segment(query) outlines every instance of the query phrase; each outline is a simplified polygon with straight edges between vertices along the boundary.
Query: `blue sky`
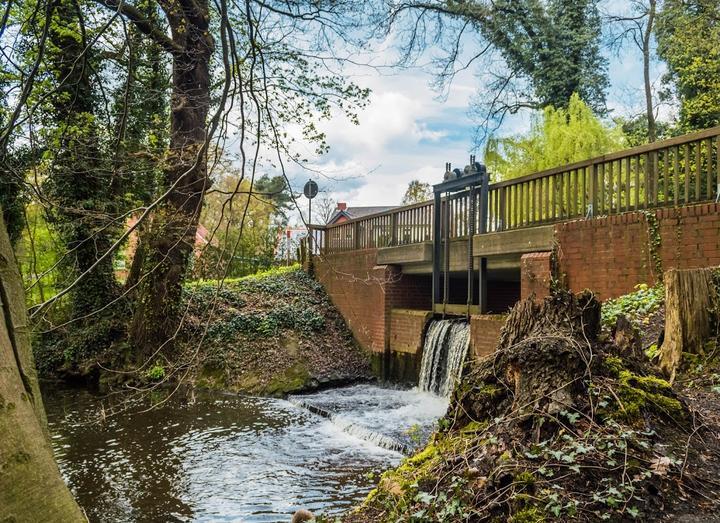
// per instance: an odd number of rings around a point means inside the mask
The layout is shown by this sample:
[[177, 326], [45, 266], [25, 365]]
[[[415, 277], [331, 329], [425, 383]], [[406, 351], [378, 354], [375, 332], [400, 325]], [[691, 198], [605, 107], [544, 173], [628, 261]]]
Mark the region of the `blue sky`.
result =
[[[328, 138], [330, 153], [311, 162], [314, 169], [321, 170], [321, 175], [295, 170], [291, 175], [296, 189], [301, 189], [306, 180], [312, 176], [331, 200], [347, 202], [349, 206], [374, 205], [398, 205], [409, 182], [414, 179], [434, 183], [441, 181], [446, 161], [460, 166], [467, 164], [473, 145], [473, 131], [476, 125], [468, 114], [469, 101], [476, 92], [476, 71], [467, 71], [457, 77], [446, 96], [440, 97], [430, 88], [431, 74], [420, 67], [381, 74], [373, 70], [363, 70], [351, 79], [362, 86], [372, 88], [372, 93], [369, 106], [359, 114], [360, 125], [354, 125], [341, 116], [322, 124]], [[641, 55], [636, 48], [628, 45], [621, 57], [607, 52], [611, 85], [608, 94], [608, 105], [613, 115], [634, 115], [642, 112], [644, 105]], [[499, 132], [502, 136], [516, 134], [528, 130], [531, 115], [524, 112], [506, 120]], [[652, 77], [657, 85], [663, 72], [663, 64], [655, 62], [652, 68]], [[671, 117], [671, 109], [660, 111], [661, 118]]]

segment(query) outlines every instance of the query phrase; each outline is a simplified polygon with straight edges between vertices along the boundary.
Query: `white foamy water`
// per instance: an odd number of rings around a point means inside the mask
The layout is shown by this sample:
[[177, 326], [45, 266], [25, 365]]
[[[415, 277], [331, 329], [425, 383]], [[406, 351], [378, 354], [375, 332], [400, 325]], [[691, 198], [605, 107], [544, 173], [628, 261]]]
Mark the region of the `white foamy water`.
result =
[[140, 412], [144, 406], [109, 419], [100, 425], [84, 425], [83, 420], [94, 419], [101, 400], [85, 391], [48, 389], [44, 393], [56, 455], [63, 475], [92, 522], [196, 521], [287, 522], [295, 509], [305, 508], [326, 514], [342, 512], [362, 500], [378, 480], [366, 477], [368, 472], [379, 472], [399, 463], [403, 454], [387, 449], [389, 442], [399, 442], [407, 446], [418, 445], [448, 406], [446, 400], [419, 390], [397, 390], [371, 385], [361, 385], [293, 398], [333, 413], [333, 420], [317, 415], [289, 401], [265, 398], [200, 395], [195, 403], [172, 402], [151, 412]]
[[456, 320], [434, 320], [428, 328], [424, 344], [419, 381], [419, 388], [424, 391], [428, 391], [443, 397], [448, 397], [460, 378], [463, 365], [467, 356], [470, 338], [470, 327], [467, 322]]
[[392, 448], [392, 442], [397, 442], [410, 451], [425, 442], [439, 418], [445, 414], [448, 406], [447, 399], [415, 388], [407, 390], [386, 388], [365, 384], [321, 392], [309, 395], [293, 396], [289, 400], [302, 406], [319, 408], [327, 413], [331, 413], [331, 419], [342, 429], [363, 439], [368, 439], [385, 448]]

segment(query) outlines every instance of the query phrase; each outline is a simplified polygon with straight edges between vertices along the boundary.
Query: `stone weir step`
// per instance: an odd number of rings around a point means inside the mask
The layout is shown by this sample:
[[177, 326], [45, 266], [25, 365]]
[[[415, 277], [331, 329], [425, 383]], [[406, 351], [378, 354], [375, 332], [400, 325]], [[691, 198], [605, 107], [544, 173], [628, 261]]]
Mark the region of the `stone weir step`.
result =
[[303, 399], [291, 397], [287, 399], [293, 404], [298, 407], [329, 420], [345, 432], [353, 436], [371, 443], [381, 448], [397, 452], [408, 456], [413, 453], [413, 449], [396, 439], [369, 429], [357, 423], [352, 422], [344, 418], [340, 415], [327, 409], [315, 405]]

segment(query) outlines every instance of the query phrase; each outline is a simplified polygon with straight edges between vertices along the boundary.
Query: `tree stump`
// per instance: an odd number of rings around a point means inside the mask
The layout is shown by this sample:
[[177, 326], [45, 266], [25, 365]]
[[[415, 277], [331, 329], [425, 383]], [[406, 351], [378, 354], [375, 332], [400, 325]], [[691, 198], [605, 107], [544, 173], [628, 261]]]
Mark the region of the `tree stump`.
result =
[[717, 319], [718, 293], [715, 282], [716, 268], [702, 268], [704, 269], [670, 270], [665, 273], [664, 282], [666, 295], [665, 302], [665, 326], [664, 341], [659, 353], [659, 364], [664, 373], [673, 381], [682, 359], [682, 353], [702, 354], [704, 343], [710, 338], [712, 327]]
[[464, 381], [473, 385], [469, 389], [461, 387], [455, 392], [462, 396], [454, 399], [461, 405], [459, 411], [469, 415], [469, 419], [480, 420], [487, 419], [513, 411], [518, 413], [517, 420], [522, 423], [528, 420], [532, 423], [533, 414], [541, 413], [554, 415], [561, 411], [572, 407], [583, 390], [583, 379], [589, 372], [593, 358], [592, 345], [596, 342], [600, 327], [600, 304], [589, 291], [577, 296], [561, 290], [538, 304], [532, 298], [518, 303], [511, 312], [502, 330], [497, 350], [492, 357], [479, 361]]

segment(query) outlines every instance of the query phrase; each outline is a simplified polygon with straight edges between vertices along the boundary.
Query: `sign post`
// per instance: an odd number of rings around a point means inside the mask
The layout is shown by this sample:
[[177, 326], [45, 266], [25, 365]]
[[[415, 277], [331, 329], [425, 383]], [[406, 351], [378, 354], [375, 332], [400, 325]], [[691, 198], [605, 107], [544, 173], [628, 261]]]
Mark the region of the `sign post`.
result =
[[311, 253], [312, 251], [312, 235], [310, 225], [312, 222], [312, 199], [316, 197], [318, 193], [319, 189], [317, 184], [314, 180], [310, 179], [306, 183], [304, 187], [303, 192], [305, 196], [308, 200], [308, 218], [307, 222], [308, 234], [308, 252]]
[[309, 202], [308, 224], [312, 223], [311, 211], [312, 207], [311, 206], [312, 199], [316, 197], [318, 193], [318, 186], [316, 182], [311, 179], [306, 183], [304, 187], [303, 192], [306, 198], [308, 198]]

